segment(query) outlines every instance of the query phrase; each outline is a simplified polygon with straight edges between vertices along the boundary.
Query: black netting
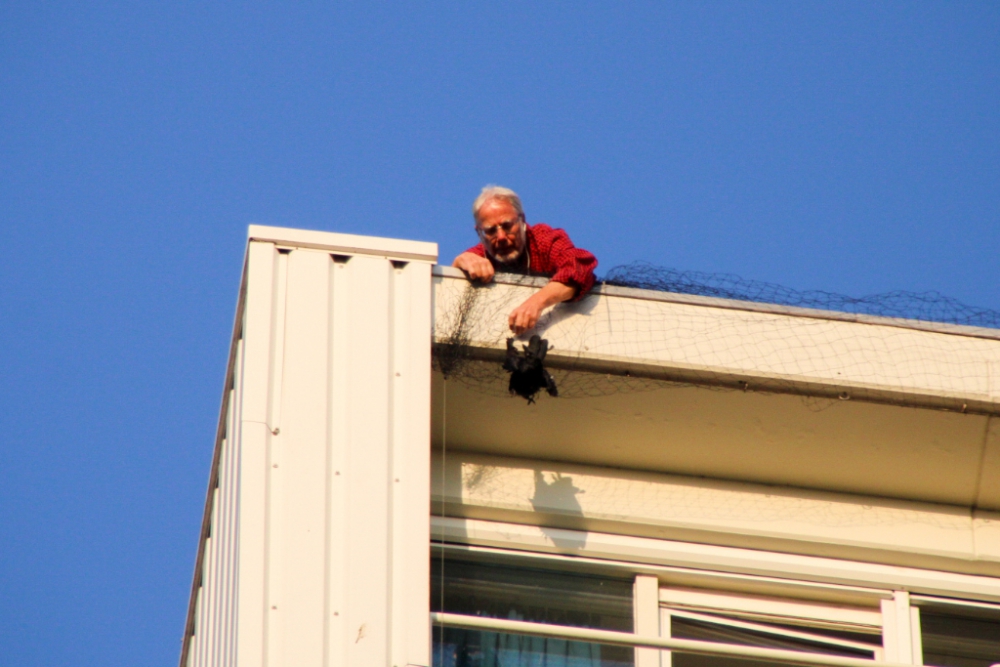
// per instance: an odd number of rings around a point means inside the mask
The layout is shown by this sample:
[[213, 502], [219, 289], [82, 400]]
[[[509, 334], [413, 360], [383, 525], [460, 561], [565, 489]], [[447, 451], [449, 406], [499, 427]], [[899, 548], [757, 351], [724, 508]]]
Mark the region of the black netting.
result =
[[861, 297], [853, 297], [826, 291], [802, 291], [771, 283], [745, 279], [734, 274], [684, 271], [638, 262], [612, 268], [601, 282], [610, 285], [752, 302], [765, 303], [859, 314], [1000, 329], [1000, 311], [970, 306], [936, 291], [926, 292], [895, 291]]

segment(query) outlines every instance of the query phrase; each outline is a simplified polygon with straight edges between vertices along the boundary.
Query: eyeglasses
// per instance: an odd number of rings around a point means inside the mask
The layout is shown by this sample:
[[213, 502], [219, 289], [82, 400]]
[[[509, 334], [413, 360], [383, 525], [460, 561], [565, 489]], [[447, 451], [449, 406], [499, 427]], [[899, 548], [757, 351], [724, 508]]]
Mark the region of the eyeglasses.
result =
[[505, 235], [509, 235], [518, 228], [521, 221], [520, 217], [515, 219], [506, 221], [490, 227], [480, 227], [480, 231], [486, 238], [494, 238], [497, 234], [501, 229]]

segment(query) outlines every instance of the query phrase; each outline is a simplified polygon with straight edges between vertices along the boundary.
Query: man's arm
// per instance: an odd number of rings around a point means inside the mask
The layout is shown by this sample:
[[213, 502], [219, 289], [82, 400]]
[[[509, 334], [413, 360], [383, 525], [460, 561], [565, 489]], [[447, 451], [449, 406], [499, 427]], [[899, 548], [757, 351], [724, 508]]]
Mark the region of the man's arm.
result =
[[453, 262], [453, 266], [462, 270], [470, 280], [479, 282], [488, 283], [492, 281], [495, 273], [492, 263], [485, 257], [474, 252], [466, 251], [457, 256]]
[[563, 302], [582, 298], [591, 288], [595, 282], [594, 271], [598, 260], [588, 251], [575, 247], [564, 230], [552, 228], [542, 223], [532, 227], [534, 242], [538, 244], [539, 269], [552, 275], [550, 282], [514, 310], [509, 317], [509, 326], [514, 333], [519, 335], [535, 326], [544, 308]]
[[537, 270], [550, 276], [552, 281], [564, 283], [576, 289], [574, 300], [579, 300], [587, 294], [596, 282], [594, 273], [598, 263], [596, 257], [586, 250], [576, 247], [564, 230], [537, 223], [532, 229], [537, 252], [532, 258], [533, 264], [537, 258]]
[[509, 327], [517, 336], [534, 327], [545, 308], [571, 299], [576, 295], [577, 289], [569, 285], [553, 280], [548, 283], [541, 289], [527, 299], [509, 314]]

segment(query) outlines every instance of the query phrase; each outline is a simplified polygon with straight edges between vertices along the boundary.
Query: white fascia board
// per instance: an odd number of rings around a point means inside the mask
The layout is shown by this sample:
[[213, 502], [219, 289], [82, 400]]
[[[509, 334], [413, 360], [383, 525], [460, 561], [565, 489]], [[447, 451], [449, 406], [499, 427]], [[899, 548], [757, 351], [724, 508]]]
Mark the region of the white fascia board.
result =
[[248, 229], [248, 242], [258, 241], [272, 243], [280, 247], [310, 248], [328, 251], [332, 253], [372, 255], [392, 259], [410, 261], [437, 262], [438, 248], [437, 243], [388, 238], [257, 225], [250, 225]]
[[[795, 317], [878, 325], [989, 339], [1000, 340], [1000, 330], [983, 327], [855, 313], [769, 303], [627, 287], [597, 283], [591, 291], [591, 295], [616, 296], [644, 300], [696, 305], [713, 308], [785, 315]], [[495, 276], [495, 283], [537, 287], [543, 287], [550, 279], [543, 277], [500, 273]], [[432, 273], [435, 277], [464, 279], [466, 275], [461, 270], [451, 266], [435, 265]]]
[[[900, 325], [903, 321], [875, 318], [863, 322], [830, 318], [821, 311], [789, 313], [787, 307], [736, 308], [731, 301], [721, 305], [702, 298], [673, 295], [668, 299], [658, 292], [604, 288], [578, 302], [558, 305], [544, 313], [534, 331], [550, 341], [549, 365], [606, 373], [632, 374], [676, 381], [702, 383], [915, 405], [994, 414], [1000, 401], [1000, 383], [991, 377], [991, 369], [1000, 369], [1000, 341], [978, 334], [968, 335]], [[495, 354], [505, 347], [508, 311], [532, 294], [545, 279], [503, 277], [476, 292], [467, 333], [472, 346]], [[466, 293], [466, 282], [448, 270], [435, 277], [435, 320], [438, 340], [447, 340]]]

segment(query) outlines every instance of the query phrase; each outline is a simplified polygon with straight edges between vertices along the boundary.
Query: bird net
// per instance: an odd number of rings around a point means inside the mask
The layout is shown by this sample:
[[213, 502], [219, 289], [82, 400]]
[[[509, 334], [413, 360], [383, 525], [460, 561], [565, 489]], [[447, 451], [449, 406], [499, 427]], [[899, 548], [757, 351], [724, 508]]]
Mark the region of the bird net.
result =
[[[543, 315], [533, 333], [544, 341], [508, 341], [507, 314], [545, 280], [538, 277], [499, 273], [494, 284], [482, 286], [459, 279], [441, 278], [436, 289], [434, 364], [439, 373], [478, 391], [499, 395], [515, 393], [534, 401], [538, 390], [560, 400], [683, 385], [721, 389], [799, 394], [820, 407], [831, 401], [855, 399], [992, 413], [1000, 377], [1000, 311], [970, 306], [940, 293], [897, 291], [857, 298], [825, 291], [802, 291], [733, 275], [676, 270], [639, 262], [612, 268], [589, 295], [576, 303], [559, 305]], [[538, 381], [526, 382], [514, 369], [532, 368]]]
[[935, 291], [929, 292], [895, 291], [857, 298], [826, 291], [801, 291], [772, 283], [745, 279], [734, 274], [675, 270], [639, 262], [612, 268], [603, 280], [603, 284], [748, 302], [753, 302], [908, 320], [1000, 329], [1000, 311], [971, 306]]

